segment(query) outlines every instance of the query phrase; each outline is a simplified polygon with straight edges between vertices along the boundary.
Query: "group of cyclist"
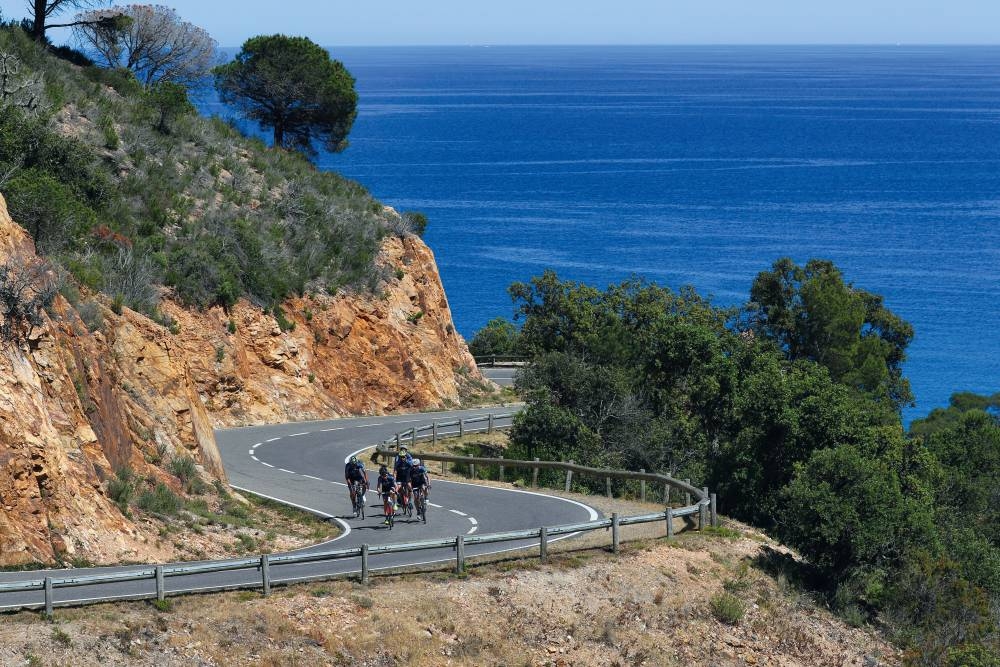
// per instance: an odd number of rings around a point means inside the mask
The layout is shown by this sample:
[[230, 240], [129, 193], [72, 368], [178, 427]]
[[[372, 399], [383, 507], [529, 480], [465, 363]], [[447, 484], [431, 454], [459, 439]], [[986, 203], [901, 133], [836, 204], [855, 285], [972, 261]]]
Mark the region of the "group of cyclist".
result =
[[[422, 462], [419, 458], [413, 458], [406, 446], [401, 446], [395, 458], [392, 473], [385, 464], [379, 467], [379, 476], [376, 482], [376, 491], [382, 498], [385, 518], [384, 523], [391, 526], [394, 514], [402, 509], [408, 509], [412, 512], [414, 508], [414, 495], [418, 498], [417, 512], [426, 524], [426, 502], [431, 488], [429, 474]], [[352, 455], [345, 466], [345, 477], [351, 498], [352, 506], [357, 506], [357, 483], [361, 486], [360, 492], [362, 496], [370, 489], [367, 470], [356, 455]]]

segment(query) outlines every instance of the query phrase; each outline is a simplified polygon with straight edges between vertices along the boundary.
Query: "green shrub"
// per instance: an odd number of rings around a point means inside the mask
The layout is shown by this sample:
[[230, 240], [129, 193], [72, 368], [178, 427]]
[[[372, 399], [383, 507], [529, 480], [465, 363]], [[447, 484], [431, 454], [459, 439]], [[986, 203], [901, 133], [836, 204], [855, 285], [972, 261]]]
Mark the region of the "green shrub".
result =
[[737, 625], [742, 619], [746, 610], [744, 603], [737, 597], [729, 593], [720, 593], [710, 599], [710, 608], [713, 616], [718, 620], [729, 625]]
[[128, 514], [128, 506], [132, 499], [135, 491], [135, 477], [130, 468], [122, 467], [116, 471], [116, 475], [108, 481], [107, 492], [110, 499], [117, 504], [123, 514]]
[[185, 455], [173, 457], [168, 466], [168, 471], [180, 480], [185, 487], [189, 487], [191, 482], [197, 478], [197, 465], [192, 457]]
[[137, 500], [137, 506], [144, 511], [152, 513], [171, 516], [176, 515], [182, 505], [180, 498], [167, 486], [160, 481], [152, 490], [148, 489], [141, 493]]

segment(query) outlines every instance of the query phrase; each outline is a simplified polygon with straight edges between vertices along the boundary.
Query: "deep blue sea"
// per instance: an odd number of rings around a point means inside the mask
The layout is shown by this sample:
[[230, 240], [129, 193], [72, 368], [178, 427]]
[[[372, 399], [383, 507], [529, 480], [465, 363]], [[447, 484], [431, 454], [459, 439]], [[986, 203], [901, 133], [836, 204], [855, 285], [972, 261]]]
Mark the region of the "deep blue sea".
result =
[[888, 306], [914, 325], [916, 333], [905, 368], [918, 400], [907, 420], [943, 404], [956, 389], [995, 393], [1000, 383], [1000, 47], [423, 47], [332, 49], [357, 79], [361, 105], [346, 153], [320, 156], [319, 164], [362, 182], [382, 201], [400, 210], [423, 210], [431, 220], [425, 238], [435, 252], [458, 329], [468, 338], [492, 316], [513, 314], [506, 286], [553, 268], [562, 276], [603, 287], [635, 274], [674, 288], [688, 283], [725, 305], [745, 302], [754, 275], [780, 257], [832, 259], [855, 285], [884, 295]]

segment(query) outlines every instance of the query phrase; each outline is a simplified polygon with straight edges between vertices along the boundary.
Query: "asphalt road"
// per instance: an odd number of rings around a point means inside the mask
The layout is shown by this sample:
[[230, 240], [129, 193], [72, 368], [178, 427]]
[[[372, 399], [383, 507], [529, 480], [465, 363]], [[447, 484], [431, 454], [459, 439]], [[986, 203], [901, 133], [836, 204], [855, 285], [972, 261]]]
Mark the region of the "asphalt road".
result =
[[[353, 453], [363, 451], [401, 431], [436, 420], [447, 421], [485, 415], [486, 410], [474, 410], [306, 422], [248, 428], [217, 430], [216, 435], [223, 461], [233, 487], [303, 508], [342, 524], [344, 531], [337, 539], [301, 550], [311, 552], [358, 546], [405, 542], [573, 523], [599, 518], [597, 510], [573, 501], [527, 491], [434, 480], [434, 466], [429, 466], [433, 485], [426, 524], [415, 519], [398, 518], [392, 531], [382, 523], [381, 502], [370, 492], [365, 520], [354, 518], [343, 476], [345, 460]], [[144, 595], [155, 589], [152, 580], [54, 589], [56, 605], [96, 599], [123, 599]], [[184, 575], [166, 578], [166, 590], [191, 589], [219, 589], [259, 580], [260, 573], [251, 570]], [[359, 558], [335, 561], [271, 566], [272, 581], [359, 571]], [[455, 559], [453, 547], [413, 552], [372, 555], [369, 562], [372, 570]], [[0, 573], [0, 582], [35, 580], [47, 576], [83, 575], [140, 570], [143, 566]], [[21, 593], [0, 593], [0, 610], [41, 604], [43, 598], [40, 591]], [[528, 541], [467, 546], [468, 556], [514, 549], [536, 543]], [[377, 476], [377, 469], [369, 471], [372, 483]]]
[[513, 386], [515, 373], [520, 369], [518, 367], [508, 366], [498, 366], [496, 367], [482, 367], [480, 370], [484, 377], [492, 381], [499, 386], [504, 387], [509, 387]]

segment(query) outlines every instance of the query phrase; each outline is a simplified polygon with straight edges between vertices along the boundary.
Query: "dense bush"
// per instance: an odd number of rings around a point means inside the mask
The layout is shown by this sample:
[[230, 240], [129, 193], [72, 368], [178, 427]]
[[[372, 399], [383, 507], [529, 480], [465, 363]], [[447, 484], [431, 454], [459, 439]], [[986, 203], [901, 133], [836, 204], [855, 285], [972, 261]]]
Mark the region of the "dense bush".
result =
[[[533, 356], [515, 382], [528, 407], [516, 417], [510, 438], [509, 456], [572, 460], [585, 465], [655, 469], [717, 489], [722, 511], [772, 530], [809, 560], [812, 584], [827, 595], [830, 605], [860, 623], [876, 617], [906, 649], [910, 664], [960, 664], [966, 658], [988, 665], [997, 651], [997, 614], [1000, 606], [1000, 420], [997, 398], [957, 394], [951, 407], [914, 422], [910, 435], [903, 432], [899, 411], [909, 389], [899, 370], [912, 330], [883, 305], [881, 298], [850, 286], [829, 262], [810, 262], [804, 270], [783, 259], [755, 280], [754, 301], [741, 310], [718, 309], [688, 288], [677, 293], [634, 279], [602, 290], [557, 278], [553, 272], [511, 287], [517, 318], [523, 318], [519, 346]], [[600, 493], [601, 483], [584, 479], [576, 483]], [[835, 351], [821, 343], [827, 333]]]

